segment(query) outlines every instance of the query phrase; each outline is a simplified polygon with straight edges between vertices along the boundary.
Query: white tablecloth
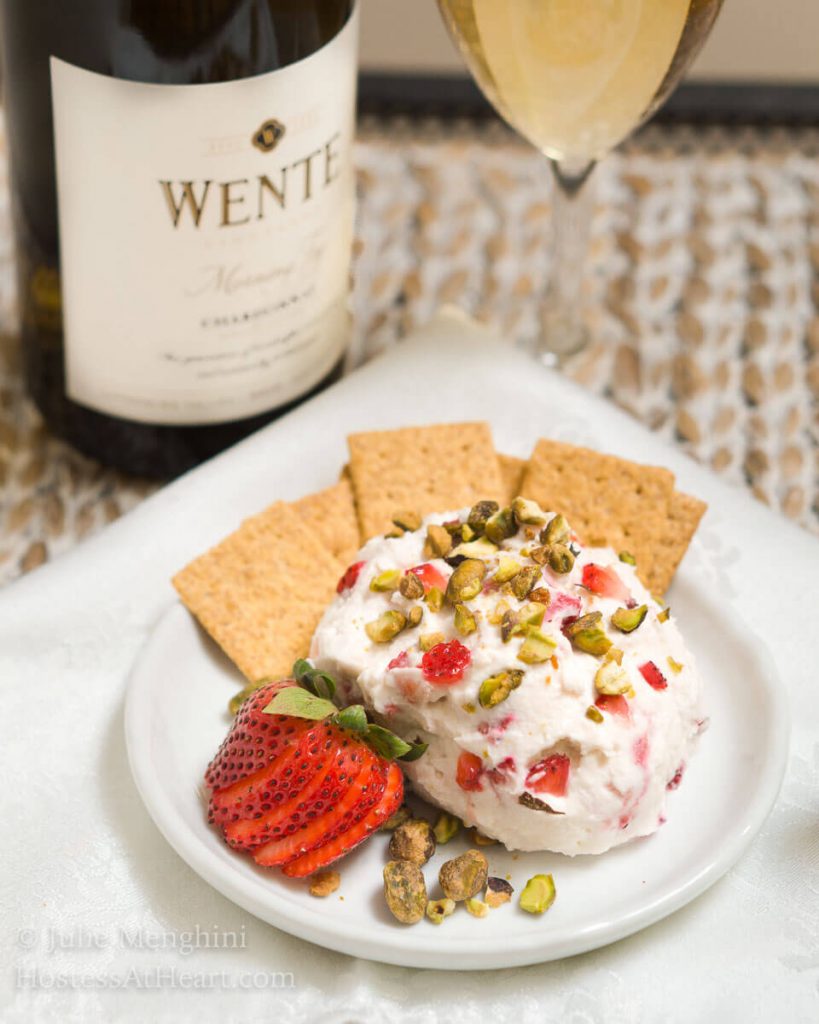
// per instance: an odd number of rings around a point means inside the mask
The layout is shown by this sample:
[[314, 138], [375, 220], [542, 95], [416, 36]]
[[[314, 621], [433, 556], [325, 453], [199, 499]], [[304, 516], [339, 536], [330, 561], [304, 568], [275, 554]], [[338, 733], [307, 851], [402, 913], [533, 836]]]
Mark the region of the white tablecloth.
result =
[[[819, 543], [667, 447], [626, 416], [478, 333], [441, 321], [427, 330], [427, 339], [403, 344], [287, 418], [164, 490], [97, 537], [0, 593], [0, 749], [3, 757], [0, 898], [0, 1019], [5, 1022], [134, 1021], [421, 1022], [743, 1022], [816, 1022], [819, 1018], [819, 647]], [[563, 436], [592, 441], [641, 460], [663, 462], [676, 472], [681, 487], [708, 499], [712, 508], [702, 532], [733, 603], [770, 645], [795, 712], [791, 759], [782, 795], [771, 817], [738, 866], [702, 897], [667, 920], [610, 947], [562, 962], [482, 974], [411, 970], [365, 962], [322, 950], [263, 924], [210, 889], [171, 851], [144, 810], [130, 777], [123, 740], [123, 705], [128, 669], [156, 619], [174, 598], [167, 579], [173, 570], [274, 498], [265, 485], [265, 470], [299, 431], [323, 430], [327, 455], [307, 472], [316, 488], [330, 482], [344, 458], [346, 432], [364, 427], [485, 416], [493, 421], [498, 448], [522, 454], [558, 413]]]

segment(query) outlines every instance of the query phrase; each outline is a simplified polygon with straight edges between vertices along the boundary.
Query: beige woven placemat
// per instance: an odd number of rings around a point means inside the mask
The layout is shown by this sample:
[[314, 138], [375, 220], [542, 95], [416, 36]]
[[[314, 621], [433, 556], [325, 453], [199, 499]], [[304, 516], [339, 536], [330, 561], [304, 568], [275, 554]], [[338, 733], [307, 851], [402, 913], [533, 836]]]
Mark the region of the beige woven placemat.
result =
[[[651, 128], [599, 167], [592, 250], [585, 286], [593, 315], [594, 345], [567, 371], [590, 389], [610, 396], [650, 427], [807, 529], [819, 533], [819, 312], [819, 133], [815, 131], [742, 131]], [[537, 301], [548, 274], [549, 178], [541, 158], [499, 126], [396, 121], [363, 123], [358, 150], [360, 196], [354, 294], [357, 355], [364, 360], [431, 317], [441, 303], [456, 303], [479, 318], [500, 324], [512, 339], [533, 336]], [[22, 390], [14, 328], [12, 254], [5, 172], [0, 180], [0, 584], [43, 563], [136, 505], [155, 486], [100, 468], [49, 437]]]

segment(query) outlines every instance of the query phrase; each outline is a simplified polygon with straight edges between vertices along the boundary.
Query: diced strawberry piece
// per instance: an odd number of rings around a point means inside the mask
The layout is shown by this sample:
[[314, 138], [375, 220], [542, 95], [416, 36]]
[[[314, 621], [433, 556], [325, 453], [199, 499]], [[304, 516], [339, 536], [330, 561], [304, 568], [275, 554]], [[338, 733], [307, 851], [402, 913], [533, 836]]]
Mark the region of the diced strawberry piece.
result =
[[649, 746], [648, 736], [645, 734], [636, 739], [633, 746], [633, 754], [635, 763], [644, 768], [648, 762]]
[[591, 563], [583, 566], [582, 579], [582, 585], [592, 592], [600, 596], [616, 599], [624, 604], [632, 598], [628, 589], [614, 570], [609, 567], [604, 567]]
[[339, 580], [336, 589], [338, 594], [343, 593], [353, 587], [357, 581], [362, 570], [366, 563], [363, 560], [350, 565]]
[[407, 667], [409, 663], [408, 652], [405, 650], [401, 652], [388, 663], [387, 669], [390, 670]]
[[552, 598], [546, 609], [544, 617], [544, 621], [551, 621], [553, 618], [561, 616], [568, 612], [570, 616], [577, 617], [582, 607], [582, 603], [578, 597], [558, 591], [552, 593]]
[[481, 791], [483, 787], [481, 781], [481, 777], [483, 773], [483, 762], [479, 756], [464, 750], [459, 756], [456, 769], [456, 783], [463, 789], [467, 791]]
[[649, 661], [639, 666], [639, 671], [650, 686], [656, 690], [665, 690], [669, 684], [661, 671], [653, 661]]
[[281, 865], [306, 853], [345, 830], [352, 823], [353, 817], [358, 810], [368, 811], [379, 799], [386, 781], [386, 762], [372, 754], [366, 760], [362, 758], [351, 771], [345, 785], [341, 786], [333, 795], [340, 795], [340, 799], [321, 801], [313, 818], [304, 822], [298, 829], [291, 834], [267, 843], [255, 851], [254, 858], [262, 866]]
[[478, 730], [482, 735], [486, 736], [491, 744], [497, 743], [502, 735], [515, 720], [515, 715], [511, 713], [496, 721], [485, 721], [479, 724]]
[[686, 766], [684, 761], [682, 762], [671, 779], [666, 786], [667, 790], [676, 790], [679, 786], [682, 780]]
[[504, 785], [508, 783], [511, 776], [516, 770], [516, 763], [514, 758], [510, 756], [505, 758], [497, 765], [486, 772], [487, 776], [494, 785]]
[[552, 754], [533, 765], [527, 774], [526, 783], [526, 788], [538, 793], [545, 793], [560, 797], [565, 796], [567, 790], [570, 770], [570, 759], [564, 754]]
[[421, 661], [421, 667], [424, 677], [428, 682], [438, 685], [451, 685], [461, 680], [465, 671], [471, 662], [471, 652], [459, 640], [451, 641], [437, 644], [424, 654]]
[[629, 719], [630, 717], [630, 709], [628, 701], [623, 695], [605, 695], [601, 694], [596, 697], [595, 704], [600, 710], [607, 712], [612, 715]]
[[378, 802], [358, 821], [332, 839], [303, 855], [287, 863], [282, 869], [284, 874], [290, 877], [304, 877], [344, 856], [382, 826], [399, 808], [403, 799], [403, 777], [401, 771], [393, 762], [388, 768], [385, 786]]
[[266, 684], [242, 703], [229, 732], [206, 771], [205, 782], [209, 789], [217, 790], [237, 782], [263, 769], [283, 748], [297, 741], [310, 723], [289, 716], [264, 714], [263, 710], [282, 688], [297, 685], [293, 679], [287, 679]]
[[419, 578], [426, 593], [433, 587], [445, 592], [447, 585], [447, 579], [437, 568], [428, 563], [423, 563], [413, 568], [409, 571]]

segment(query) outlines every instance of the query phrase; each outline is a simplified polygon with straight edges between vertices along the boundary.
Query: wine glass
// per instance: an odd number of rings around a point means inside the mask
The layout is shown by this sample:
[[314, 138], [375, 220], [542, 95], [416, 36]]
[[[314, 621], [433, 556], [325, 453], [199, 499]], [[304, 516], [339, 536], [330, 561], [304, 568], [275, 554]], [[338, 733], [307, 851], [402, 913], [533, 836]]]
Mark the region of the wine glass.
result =
[[696, 55], [718, 16], [723, 0], [438, 0], [442, 15], [473, 76], [498, 113], [548, 158], [554, 177], [552, 255], [550, 278], [541, 313], [540, 353], [546, 362], [555, 363], [582, 349], [588, 340], [580, 302], [581, 276], [589, 239], [591, 204], [587, 182], [597, 162], [644, 121], [664, 102]]

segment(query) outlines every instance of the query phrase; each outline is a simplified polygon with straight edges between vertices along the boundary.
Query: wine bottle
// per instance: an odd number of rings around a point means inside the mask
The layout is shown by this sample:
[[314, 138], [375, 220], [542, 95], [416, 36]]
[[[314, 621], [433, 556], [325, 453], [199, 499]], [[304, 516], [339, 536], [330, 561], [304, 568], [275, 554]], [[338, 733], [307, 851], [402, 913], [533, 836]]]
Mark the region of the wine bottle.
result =
[[24, 362], [28, 389], [51, 429], [88, 455], [133, 473], [158, 477], [174, 476], [248, 434], [337, 376], [349, 338], [348, 289], [354, 202], [353, 142], [357, 51], [356, 0], [0, 0], [0, 25]]

